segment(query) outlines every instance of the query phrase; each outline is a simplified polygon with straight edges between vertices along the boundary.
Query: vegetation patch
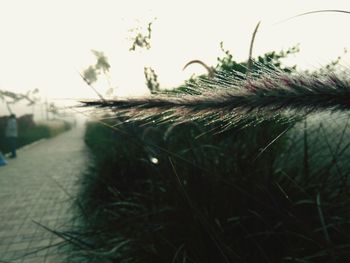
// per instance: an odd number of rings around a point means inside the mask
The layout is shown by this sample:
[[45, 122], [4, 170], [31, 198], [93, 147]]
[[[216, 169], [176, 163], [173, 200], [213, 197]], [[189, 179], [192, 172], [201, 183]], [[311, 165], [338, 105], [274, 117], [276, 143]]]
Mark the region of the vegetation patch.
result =
[[[18, 127], [18, 132], [17, 149], [23, 146], [44, 138], [50, 138], [70, 129], [71, 125], [69, 122], [61, 120], [56, 120], [38, 123], [35, 123], [33, 119], [33, 115], [23, 115], [17, 119]], [[10, 151], [7, 142], [6, 144], [5, 132], [7, 117], [0, 117], [0, 149], [4, 154]]]
[[[348, 92], [347, 80], [331, 76], [325, 81], [321, 72], [299, 74], [294, 68], [282, 68], [279, 60], [291, 52], [268, 53], [249, 66], [252, 71], [247, 72], [248, 63], [235, 63], [228, 51], [214, 71], [216, 75], [192, 79], [184, 86], [165, 92], [149, 88], [154, 93], [150, 98], [129, 100], [103, 100], [85, 103], [99, 108], [105, 115], [100, 122], [92, 122], [87, 125], [85, 140], [91, 151], [91, 167], [82, 180], [81, 191], [77, 200], [82, 225], [73, 232], [61, 233], [77, 248], [77, 255], [84, 256], [91, 262], [248, 262], [349, 262], [350, 231], [349, 167], [349, 115], [342, 96], [337, 96], [337, 92]], [[325, 96], [314, 94], [323, 91]], [[231, 103], [240, 105], [231, 108]], [[329, 97], [335, 95], [339, 101]], [[312, 97], [317, 100], [308, 101]]]

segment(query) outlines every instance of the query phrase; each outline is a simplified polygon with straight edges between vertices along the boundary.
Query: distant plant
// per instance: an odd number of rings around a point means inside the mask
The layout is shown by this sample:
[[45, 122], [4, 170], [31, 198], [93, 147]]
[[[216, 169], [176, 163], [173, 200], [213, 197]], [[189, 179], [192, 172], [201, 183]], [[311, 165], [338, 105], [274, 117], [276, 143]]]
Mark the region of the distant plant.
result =
[[347, 48], [344, 48], [343, 53], [340, 55], [335, 59], [329, 62], [329, 63], [322, 67], [316, 70], [311, 72], [308, 70], [306, 70], [306, 72], [317, 77], [317, 76], [330, 74], [328, 73], [330, 72], [334, 72], [338, 71], [340, 63], [343, 58], [348, 52]]
[[158, 81], [158, 77], [154, 70], [150, 67], [145, 67], [144, 69], [144, 73], [146, 81], [147, 88], [149, 89], [152, 94], [158, 92], [160, 88], [160, 85]]
[[[264, 66], [268, 69], [274, 70], [278, 69], [288, 73], [294, 72], [296, 69], [296, 65], [291, 67], [284, 67], [281, 60], [288, 57], [290, 55], [298, 53], [300, 50], [299, 45], [296, 45], [286, 50], [286, 51], [282, 50], [278, 52], [273, 51], [266, 53], [263, 55], [259, 56], [253, 61], [252, 66], [252, 70], [256, 75]], [[230, 51], [224, 48], [223, 42], [221, 42], [220, 45], [221, 50], [224, 52], [225, 56], [218, 58], [218, 63], [216, 66], [216, 71], [224, 73], [230, 73], [234, 74], [235, 72], [245, 74], [247, 73], [248, 60], [240, 63], [235, 61]]]
[[[136, 32], [136, 34], [132, 39], [132, 45], [129, 51], [134, 51], [138, 48], [141, 49], [145, 49], [149, 50], [151, 47], [152, 25], [154, 21], [148, 23], [147, 29], [147, 33], [145, 34], [141, 32], [143, 28], [139, 27], [130, 30], [132, 33]], [[160, 84], [158, 80], [158, 77], [155, 71], [152, 67], [144, 67], [144, 74], [146, 81], [146, 85], [150, 92], [153, 94], [158, 92], [160, 88]]]
[[83, 77], [87, 84], [90, 85], [95, 82], [97, 81], [97, 74], [96, 70], [94, 66], [90, 65], [85, 71], [84, 69], [83, 76]]
[[106, 77], [108, 84], [109, 82], [110, 89], [113, 89], [111, 84], [110, 82], [109, 71], [111, 66], [110, 65], [107, 58], [104, 53], [99, 51], [93, 50], [91, 50], [96, 59], [96, 63], [94, 65], [90, 65], [87, 69], [85, 69], [81, 75], [81, 76], [86, 83], [90, 86], [99, 97], [100, 99], [104, 99], [104, 98], [101, 94], [101, 93], [96, 90], [93, 85], [98, 79], [98, 77], [102, 74]]
[[[97, 90], [93, 86], [94, 83], [97, 82], [100, 75], [103, 74], [106, 78], [109, 84], [109, 88], [106, 95], [111, 96], [114, 90], [110, 82], [110, 78], [108, 74], [111, 66], [110, 65], [107, 58], [104, 53], [100, 51], [92, 50], [92, 52], [96, 58], [96, 64], [92, 65], [85, 69], [81, 75], [83, 79], [94, 91], [98, 95], [100, 99], [105, 100], [104, 96]], [[142, 28], [138, 27], [130, 30], [132, 32], [136, 32], [136, 36], [132, 37], [132, 46], [128, 51], [134, 51], [138, 48], [143, 49], [143, 48], [147, 49], [147, 50], [151, 48], [151, 43], [152, 27], [153, 21], [148, 23], [147, 31], [146, 35], [141, 32]], [[160, 90], [160, 85], [158, 81], [158, 77], [153, 68], [149, 67], [144, 67], [144, 74], [146, 81], [146, 85], [151, 93], [155, 93]]]
[[105, 74], [105, 75], [109, 72], [110, 68], [110, 65], [107, 58], [104, 54], [104, 53], [99, 51], [93, 50], [90, 51], [94, 54], [95, 58], [96, 56], [96, 61], [95, 65], [91, 65], [85, 70], [84, 70], [82, 75], [85, 81], [90, 85], [97, 81], [98, 76], [101, 74]]
[[38, 89], [34, 89], [34, 90], [29, 91], [24, 94], [22, 93], [16, 93], [11, 91], [5, 90], [0, 90], [0, 99], [6, 106], [10, 114], [11, 113], [12, 113], [11, 105], [15, 104], [21, 101], [26, 101], [28, 106], [32, 105], [38, 102], [39, 98], [35, 96], [37, 95], [39, 91]]
[[151, 48], [151, 44], [152, 28], [153, 21], [151, 22], [149, 22], [147, 28], [147, 32], [145, 35], [142, 31], [141, 33], [142, 28], [138, 27], [130, 30], [132, 32], [136, 32], [136, 34], [133, 38], [132, 36], [132, 45], [129, 50], [131, 51], [135, 51], [138, 48], [144, 49], [143, 48], [149, 49]]

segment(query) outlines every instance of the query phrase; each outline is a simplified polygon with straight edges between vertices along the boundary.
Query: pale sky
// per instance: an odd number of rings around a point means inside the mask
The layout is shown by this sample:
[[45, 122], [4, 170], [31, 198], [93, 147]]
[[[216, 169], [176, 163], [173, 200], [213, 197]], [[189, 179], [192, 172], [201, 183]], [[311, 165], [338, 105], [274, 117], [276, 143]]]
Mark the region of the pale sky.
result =
[[[42, 96], [58, 103], [63, 98], [74, 100], [96, 97], [92, 90], [83, 82], [78, 73], [94, 63], [92, 49], [104, 52], [112, 66], [110, 72], [113, 86], [117, 88], [117, 95], [135, 95], [147, 92], [143, 71], [144, 66], [152, 66], [158, 75], [161, 86], [166, 88], [179, 85], [193, 74], [205, 72], [199, 66], [193, 65], [182, 72], [183, 66], [190, 60], [199, 59], [210, 65], [217, 65], [217, 56], [223, 56], [219, 45], [221, 40], [239, 62], [247, 59], [251, 35], [257, 22], [261, 20], [261, 25], [256, 38], [253, 55], [260, 55], [268, 51], [286, 49], [299, 43], [301, 52], [289, 62], [299, 64], [301, 68], [317, 68], [342, 54], [344, 48], [350, 48], [350, 38], [347, 31], [350, 24], [350, 15], [337, 13], [314, 14], [298, 18], [282, 23], [277, 22], [304, 12], [325, 9], [340, 9], [350, 11], [350, 0], [254, 0], [249, 1], [223, 0], [210, 1], [184, 0], [171, 1], [159, 0], [130, 0], [126, 1], [106, 0], [0, 0], [0, 89], [22, 92], [32, 89], [38, 88]], [[129, 30], [138, 26], [144, 27], [146, 33], [147, 23], [153, 20], [151, 49], [134, 52], [128, 51], [132, 43], [130, 39], [133, 35]], [[95, 85], [103, 93], [107, 85], [103, 80]], [[343, 65], [349, 66], [349, 55], [345, 55]]]

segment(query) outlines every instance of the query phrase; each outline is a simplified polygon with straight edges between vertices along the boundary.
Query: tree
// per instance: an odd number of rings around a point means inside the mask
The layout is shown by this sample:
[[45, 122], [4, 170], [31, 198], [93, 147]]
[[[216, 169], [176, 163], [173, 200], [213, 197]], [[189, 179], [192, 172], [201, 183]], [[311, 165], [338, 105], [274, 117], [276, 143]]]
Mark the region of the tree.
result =
[[109, 72], [110, 66], [110, 65], [107, 58], [104, 54], [104, 53], [99, 51], [93, 50], [90, 51], [95, 55], [96, 59], [96, 61], [95, 65], [90, 65], [85, 71], [84, 69], [83, 76], [84, 80], [90, 85], [93, 83], [97, 81], [99, 75], [103, 73], [104, 75], [108, 77], [106, 74]]
[[114, 90], [113, 89], [110, 82], [109, 71], [111, 66], [110, 65], [107, 58], [104, 54], [103, 52], [94, 50], [90, 50], [94, 55], [96, 58], [96, 62], [94, 65], [90, 65], [87, 69], [85, 69], [81, 75], [83, 79], [94, 91], [103, 101], [103, 96], [91, 85], [94, 83], [98, 80], [99, 75], [103, 74], [106, 78], [108, 83], [109, 83], [110, 89]]
[[36, 97], [34, 97], [38, 94], [39, 90], [38, 89], [34, 89], [25, 93], [26, 94], [12, 92], [7, 90], [0, 90], [0, 99], [6, 106], [10, 114], [12, 114], [12, 112], [11, 105], [15, 104], [21, 101], [26, 101], [28, 106], [30, 106], [36, 103], [39, 99]]

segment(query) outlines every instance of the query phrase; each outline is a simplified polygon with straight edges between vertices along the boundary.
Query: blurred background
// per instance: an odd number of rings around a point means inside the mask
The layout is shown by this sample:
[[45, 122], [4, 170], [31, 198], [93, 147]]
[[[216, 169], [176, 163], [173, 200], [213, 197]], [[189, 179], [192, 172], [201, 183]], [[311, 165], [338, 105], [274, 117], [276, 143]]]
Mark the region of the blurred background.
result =
[[[97, 98], [97, 96], [81, 77], [85, 70], [97, 60], [92, 50], [102, 52], [108, 61], [110, 67], [107, 75], [100, 76], [94, 84], [101, 94], [113, 96], [131, 96], [148, 94], [144, 73], [144, 67], [152, 68], [157, 75], [160, 88], [171, 88], [181, 84], [195, 74], [202, 74], [206, 72], [204, 68], [195, 64], [183, 71], [184, 64], [194, 59], [199, 59], [209, 65], [216, 65], [218, 57], [224, 55], [219, 43], [226, 49], [230, 51], [236, 61], [245, 61], [248, 57], [250, 40], [256, 24], [261, 21], [260, 28], [255, 40], [253, 58], [272, 50], [277, 51], [299, 45], [299, 52], [282, 61], [287, 65], [297, 65], [299, 69], [313, 69], [323, 66], [340, 56], [342, 65], [348, 66], [350, 56], [344, 52], [350, 41], [345, 26], [350, 20], [350, 15], [338, 13], [325, 13], [313, 14], [285, 21], [286, 19], [305, 12], [326, 9], [350, 10], [349, 1], [325, 1], [321, 0], [299, 1], [237, 1], [221, 0], [213, 2], [193, 1], [129, 1], [125, 2], [104, 0], [100, 1], [47, 1], [41, 0], [25, 1], [17, 0], [9, 1], [1, 0], [0, 5], [0, 30], [1, 34], [0, 53], [0, 90], [22, 93], [37, 90], [35, 97], [41, 100], [27, 108], [25, 100], [12, 105], [13, 111], [19, 115], [31, 112], [38, 119], [46, 119], [48, 105], [53, 102], [56, 106], [75, 105], [79, 99]], [[147, 36], [149, 23], [151, 31], [150, 46], [137, 45], [132, 49], [133, 43], [137, 43], [137, 36]], [[0, 103], [0, 112], [2, 116], [8, 112], [4, 103]]]

